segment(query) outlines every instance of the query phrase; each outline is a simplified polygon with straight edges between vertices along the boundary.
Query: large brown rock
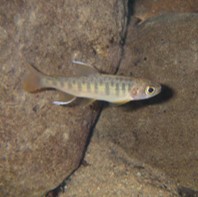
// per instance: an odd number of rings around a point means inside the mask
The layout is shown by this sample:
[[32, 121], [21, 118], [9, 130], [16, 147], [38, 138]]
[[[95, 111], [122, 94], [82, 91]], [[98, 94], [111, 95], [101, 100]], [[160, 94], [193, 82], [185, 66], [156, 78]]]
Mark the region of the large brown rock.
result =
[[134, 2], [133, 9], [133, 13], [135, 16], [143, 21], [151, 17], [164, 14], [167, 13], [175, 12], [176, 13], [198, 12], [198, 1], [196, 0], [184, 0], [186, 1], [180, 0], [173, 0], [175, 1], [169, 0], [137, 0]]
[[139, 76], [151, 79], [151, 80], [160, 82], [164, 87], [160, 95], [150, 100], [133, 102], [122, 107], [110, 107], [105, 109], [102, 113], [96, 128], [96, 133], [100, 139], [108, 139], [124, 149], [131, 158], [135, 158], [164, 172], [170, 177], [183, 186], [198, 190], [198, 121], [198, 55], [198, 14], [170, 14], [150, 19], [137, 27], [129, 29], [125, 52], [125, 56], [121, 64], [119, 72], [129, 76], [131, 72], [135, 76]]
[[65, 193], [61, 193], [60, 197], [69, 197], [73, 196], [84, 197], [132, 197], [140, 196], [145, 197], [178, 197], [177, 188], [173, 181], [169, 179], [161, 172], [155, 169], [153, 169], [146, 164], [142, 165], [142, 163], [133, 158], [131, 158], [124, 152], [122, 148], [114, 144], [103, 139], [99, 141], [95, 135], [91, 142], [87, 152], [85, 158], [88, 163], [88, 166], [81, 166], [74, 174], [71, 179], [68, 183]]
[[[56, 92], [44, 92], [33, 95], [24, 92], [21, 85], [24, 74], [28, 70], [27, 64], [30, 63], [34, 65], [45, 73], [53, 75], [63, 74], [69, 74], [68, 67], [73, 57], [89, 63], [99, 62], [98, 65], [107, 65], [99, 68], [105, 71], [114, 71], [117, 65], [120, 57], [120, 48], [118, 44], [125, 24], [124, 2], [118, 2], [114, 0], [108, 1], [94, 1], [85, 0], [75, 1], [71, 0], [67, 1], [23, 1], [1, 1], [0, 12], [0, 76], [1, 80], [0, 91], [0, 160], [0, 196], [30, 197], [44, 195], [47, 191], [56, 187], [69, 175], [78, 167], [83, 155], [88, 136], [99, 110], [98, 108], [82, 107], [67, 108], [54, 106], [50, 103], [56, 98]], [[115, 67], [110, 67], [113, 63]]]

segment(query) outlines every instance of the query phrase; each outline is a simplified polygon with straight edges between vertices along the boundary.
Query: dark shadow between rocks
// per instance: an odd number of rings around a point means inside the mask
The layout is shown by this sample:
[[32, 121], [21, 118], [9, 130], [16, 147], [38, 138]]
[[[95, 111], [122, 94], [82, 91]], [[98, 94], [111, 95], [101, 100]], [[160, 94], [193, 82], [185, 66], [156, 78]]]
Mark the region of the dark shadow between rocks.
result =
[[66, 189], [65, 189], [67, 186], [68, 182], [70, 182], [72, 174], [77, 170], [74, 170], [60, 185], [53, 189], [49, 191], [45, 194], [45, 197], [58, 197], [60, 193], [64, 193]]
[[177, 191], [178, 189], [178, 194], [182, 197], [198, 197], [198, 191], [195, 191], [191, 189], [184, 187], [180, 186], [182, 187], [178, 187]]
[[130, 24], [131, 20], [132, 17], [134, 13], [134, 8], [133, 10], [134, 6], [135, 0], [128, 0], [128, 6], [127, 4], [128, 10], [128, 21], [127, 26]]

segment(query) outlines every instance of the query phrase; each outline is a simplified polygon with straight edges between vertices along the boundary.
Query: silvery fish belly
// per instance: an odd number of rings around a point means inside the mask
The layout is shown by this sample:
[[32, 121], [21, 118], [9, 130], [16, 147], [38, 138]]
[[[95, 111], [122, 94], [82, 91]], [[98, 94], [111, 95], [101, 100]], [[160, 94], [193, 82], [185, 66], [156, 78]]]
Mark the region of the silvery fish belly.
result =
[[[58, 77], [48, 76], [43, 74], [39, 71], [31, 67], [31, 73], [25, 78], [24, 83], [24, 89], [29, 92], [33, 92], [39, 89], [48, 88], [54, 88], [61, 91], [70, 96], [70, 100], [63, 102], [55, 101], [54, 104], [68, 104], [74, 101], [77, 97], [90, 99], [94, 100], [98, 100], [107, 101], [112, 103], [123, 104], [133, 100], [137, 100], [146, 99], [150, 98], [158, 94], [161, 90], [161, 85], [157, 83], [144, 79], [132, 77], [126, 77], [122, 76], [101, 74], [94, 69], [89, 67], [91, 70], [91, 72], [82, 72], [82, 76], [78, 75], [79, 76], [65, 77]], [[84, 66], [83, 64], [79, 66]]]

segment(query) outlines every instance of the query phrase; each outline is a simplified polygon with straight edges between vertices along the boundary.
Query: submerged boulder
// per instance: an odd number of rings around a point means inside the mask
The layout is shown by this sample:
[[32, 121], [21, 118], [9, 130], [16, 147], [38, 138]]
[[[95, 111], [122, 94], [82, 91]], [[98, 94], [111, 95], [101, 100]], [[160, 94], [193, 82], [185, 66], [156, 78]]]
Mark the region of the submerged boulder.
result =
[[[113, 71], [115, 70], [120, 58], [120, 48], [119, 44], [122, 32], [122, 27], [125, 23], [124, 3], [119, 3], [114, 0], [108, 2], [104, 1], [77, 0], [61, 1], [24, 1], [19, 0], [12, 2], [5, 1], [1, 2], [0, 13], [0, 76], [1, 80], [0, 91], [0, 109], [1, 107], [0, 116], [1, 125], [0, 134], [0, 196], [32, 197], [44, 195], [48, 191], [56, 187], [78, 167], [83, 157], [86, 147], [87, 140], [98, 113], [100, 109], [96, 107], [61, 107], [52, 105], [51, 102], [57, 98], [55, 91], [32, 94], [25, 93], [21, 85], [25, 72], [28, 72], [28, 64], [32, 64], [44, 73], [52, 75], [69, 75], [68, 66], [70, 65], [73, 58], [89, 63], [93, 63], [98, 62], [98, 65], [104, 65], [100, 69], [106, 71]], [[111, 8], [116, 8], [116, 12]], [[115, 67], [111, 67], [113, 63]]]
[[163, 87], [161, 94], [149, 100], [132, 102], [122, 107], [116, 107], [106, 108], [102, 113], [99, 121], [96, 127], [97, 134], [100, 139], [108, 139], [124, 149], [127, 154], [132, 158], [136, 158], [145, 163], [163, 171], [170, 177], [183, 186], [189, 188], [198, 190], [198, 175], [197, 177], [198, 167], [197, 153], [198, 147], [198, 135], [197, 131], [198, 125], [198, 94], [197, 90], [198, 86], [198, 60], [197, 56], [198, 48], [198, 14], [169, 14], [150, 19], [135, 28], [133, 26], [128, 32], [128, 36], [126, 44], [125, 53], [119, 72], [129, 76], [131, 72], [135, 76], [147, 78], [161, 83]]

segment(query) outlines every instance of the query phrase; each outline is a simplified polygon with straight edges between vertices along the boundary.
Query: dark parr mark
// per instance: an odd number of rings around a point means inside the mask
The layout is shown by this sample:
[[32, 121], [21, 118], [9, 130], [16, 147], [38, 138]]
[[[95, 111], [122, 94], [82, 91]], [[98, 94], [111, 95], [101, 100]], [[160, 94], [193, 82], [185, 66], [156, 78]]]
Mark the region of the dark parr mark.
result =
[[[68, 88], [71, 89], [72, 89], [73, 86], [72, 81], [68, 81]], [[63, 84], [64, 86], [64, 83]]]
[[82, 85], [81, 81], [78, 81], [78, 85], [77, 83], [78, 87], [78, 88], [79, 93], [82, 89]]
[[86, 86], [87, 84], [87, 92], [90, 92], [91, 88], [90, 81], [87, 81]]
[[119, 92], [119, 82], [117, 82], [116, 85], [116, 94], [118, 97], [120, 93]]
[[108, 95], [110, 94], [109, 82], [107, 82], [109, 81], [105, 82], [105, 94]]
[[62, 88], [64, 85], [64, 80], [62, 79], [60, 79], [60, 84]]
[[52, 80], [52, 85], [56, 87], [57, 85], [57, 80], [55, 79]]
[[102, 85], [103, 85], [103, 79], [101, 77], [99, 80], [99, 84]]
[[133, 85], [129, 82], [128, 81], [127, 86], [128, 91], [130, 91], [132, 86]]
[[122, 92], [125, 93], [125, 89], [126, 85], [125, 87], [125, 82], [122, 82]]
[[98, 93], [98, 82], [96, 80], [94, 83], [94, 87], [95, 93]]
[[111, 79], [111, 86], [114, 86], [114, 80]]

